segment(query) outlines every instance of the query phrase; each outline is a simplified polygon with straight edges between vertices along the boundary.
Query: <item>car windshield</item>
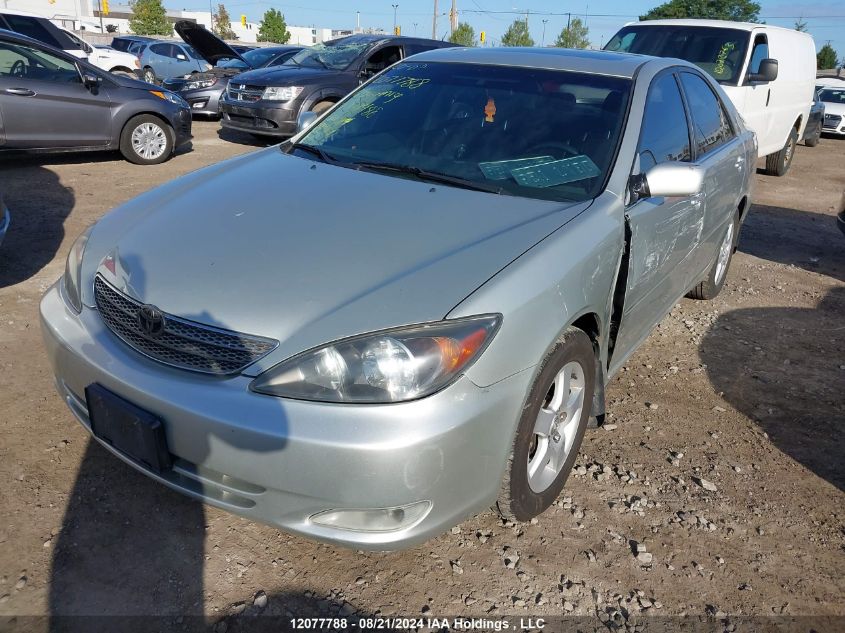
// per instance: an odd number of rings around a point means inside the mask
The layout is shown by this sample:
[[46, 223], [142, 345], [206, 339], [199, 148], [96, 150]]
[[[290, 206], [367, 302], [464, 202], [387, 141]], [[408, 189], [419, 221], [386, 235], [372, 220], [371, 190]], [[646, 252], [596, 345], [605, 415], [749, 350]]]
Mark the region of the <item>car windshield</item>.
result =
[[825, 88], [820, 91], [819, 96], [821, 100], [826, 103], [839, 104], [845, 104], [845, 88]]
[[260, 68], [280, 53], [278, 49], [266, 49], [254, 49], [241, 54], [248, 64], [237, 58], [227, 59], [218, 63], [217, 66], [221, 68]]
[[631, 25], [621, 29], [607, 44], [605, 50], [683, 59], [697, 65], [720, 83], [736, 84], [740, 77], [745, 58], [749, 36], [748, 32], [736, 29], [689, 26], [643, 26]]
[[285, 63], [288, 64], [336, 70], [344, 70], [365, 50], [371, 46], [371, 42], [358, 42], [345, 44], [341, 42], [337, 44], [318, 44], [300, 51]]
[[291, 151], [320, 155], [323, 159], [350, 167], [466, 188], [547, 200], [578, 201], [597, 196], [614, 159], [625, 116], [631, 82], [624, 78], [540, 69], [468, 64], [407, 62], [398, 64], [357, 90], [291, 147]]

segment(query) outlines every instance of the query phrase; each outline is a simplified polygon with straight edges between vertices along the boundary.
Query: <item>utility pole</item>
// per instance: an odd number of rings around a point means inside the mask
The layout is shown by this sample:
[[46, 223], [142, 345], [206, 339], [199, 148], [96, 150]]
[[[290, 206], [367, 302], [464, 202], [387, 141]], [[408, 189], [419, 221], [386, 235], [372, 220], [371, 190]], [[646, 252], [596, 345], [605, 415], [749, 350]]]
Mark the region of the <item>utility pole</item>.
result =
[[393, 31], [394, 35], [396, 34], [397, 20], [397, 10], [399, 5], [397, 4], [393, 4], [391, 5], [393, 8], [394, 12]]
[[209, 25], [211, 32], [214, 32], [214, 14], [213, 9], [212, 0], [209, 0], [210, 20], [210, 25]]
[[452, 0], [452, 6], [450, 16], [450, 34], [453, 34], [457, 27], [457, 13], [456, 0]]
[[542, 19], [543, 28], [542, 32], [541, 47], [544, 47], [544, 42], [546, 25], [548, 21], [548, 19]]
[[432, 23], [432, 39], [437, 39], [437, 24], [438, 4], [438, 0], [434, 0], [433, 22]]
[[103, 17], [102, 0], [98, 0], [99, 12], [100, 25], [101, 29], [101, 33], [105, 33], [105, 31], [103, 25]]

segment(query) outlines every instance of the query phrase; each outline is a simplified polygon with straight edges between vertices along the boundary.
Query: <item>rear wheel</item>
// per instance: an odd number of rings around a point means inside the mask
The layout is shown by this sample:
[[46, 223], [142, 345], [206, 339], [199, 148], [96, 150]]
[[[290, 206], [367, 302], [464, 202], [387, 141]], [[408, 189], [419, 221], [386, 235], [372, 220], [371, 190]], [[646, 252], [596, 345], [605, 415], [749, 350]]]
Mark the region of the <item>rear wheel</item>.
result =
[[552, 352], [547, 356], [526, 400], [514, 439], [506, 470], [495, 509], [505, 518], [526, 521], [546, 510], [559, 495], [575, 461], [590, 415], [595, 379], [595, 358], [592, 343], [584, 331], [570, 327], [560, 339]]
[[736, 213], [725, 231], [714, 263], [704, 279], [688, 292], [687, 297], [694, 299], [707, 300], [715, 298], [721, 290], [724, 284], [738, 235], [739, 215]]
[[795, 150], [798, 140], [798, 135], [797, 130], [793, 127], [783, 149], [766, 157], [766, 173], [770, 175], [781, 176], [785, 175], [788, 171], [794, 156]]
[[172, 153], [174, 144], [173, 138], [174, 134], [172, 128], [162, 120], [152, 115], [138, 115], [129, 120], [121, 133], [120, 150], [123, 156], [128, 160], [136, 164], [149, 165], [161, 163], [168, 159]]

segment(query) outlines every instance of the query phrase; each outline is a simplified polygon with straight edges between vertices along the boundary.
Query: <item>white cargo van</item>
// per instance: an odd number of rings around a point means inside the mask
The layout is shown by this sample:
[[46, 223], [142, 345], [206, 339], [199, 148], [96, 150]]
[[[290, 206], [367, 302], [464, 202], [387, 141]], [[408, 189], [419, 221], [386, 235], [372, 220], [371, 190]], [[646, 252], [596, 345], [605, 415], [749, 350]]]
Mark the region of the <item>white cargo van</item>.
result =
[[803, 134], [813, 100], [816, 68], [815, 46], [811, 36], [802, 32], [763, 24], [687, 19], [645, 21], [626, 24], [605, 46], [606, 50], [680, 58], [696, 64], [716, 79], [749, 125], [757, 134], [759, 157], [766, 156], [766, 172], [779, 176], [786, 173], [791, 163], [795, 146]]

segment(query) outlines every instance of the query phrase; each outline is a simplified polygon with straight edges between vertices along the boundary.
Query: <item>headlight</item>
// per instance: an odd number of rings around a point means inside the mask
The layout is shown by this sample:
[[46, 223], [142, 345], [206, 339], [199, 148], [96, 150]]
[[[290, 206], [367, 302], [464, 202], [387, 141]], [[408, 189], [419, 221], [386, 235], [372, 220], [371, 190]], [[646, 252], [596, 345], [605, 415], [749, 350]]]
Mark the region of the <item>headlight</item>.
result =
[[501, 319], [499, 315], [484, 315], [374, 333], [353, 337], [302, 353], [270, 369], [253, 381], [250, 387], [256, 392], [276, 396], [315, 401], [343, 403], [386, 403], [412, 400], [429, 395], [445, 387], [472, 363], [486, 347], [497, 330]]
[[303, 87], [286, 86], [284, 87], [274, 87], [266, 87], [262, 95], [262, 99], [276, 101], [289, 101], [294, 99], [302, 92]]
[[84, 252], [91, 229], [89, 228], [79, 236], [73, 244], [67, 258], [65, 272], [63, 277], [64, 293], [68, 301], [77, 313], [80, 313], [82, 308], [80, 278], [80, 273]]
[[155, 90], [151, 90], [150, 93], [159, 98], [170, 102], [176, 105], [183, 107], [189, 107], [187, 103], [183, 98], [176, 94], [168, 91]]
[[212, 77], [212, 78], [188, 81], [183, 85], [182, 89], [185, 90], [197, 89], [210, 87], [217, 83], [217, 77]]

